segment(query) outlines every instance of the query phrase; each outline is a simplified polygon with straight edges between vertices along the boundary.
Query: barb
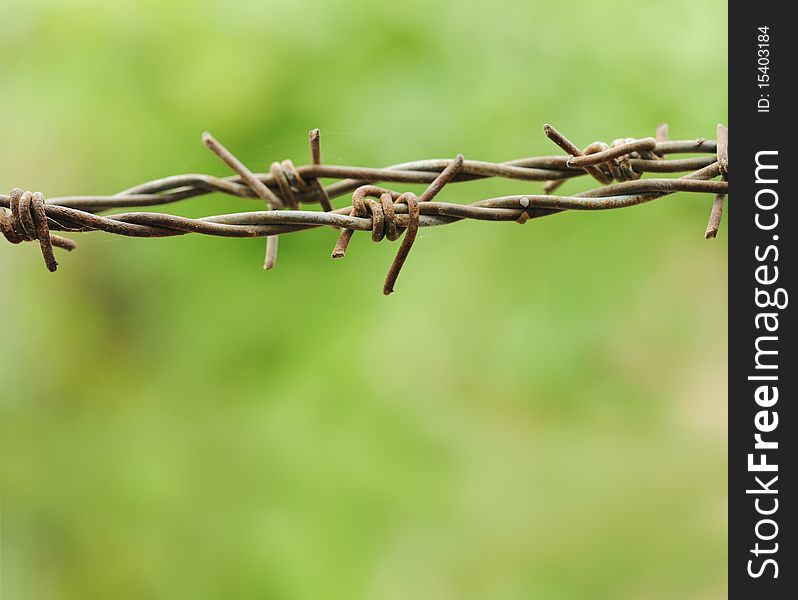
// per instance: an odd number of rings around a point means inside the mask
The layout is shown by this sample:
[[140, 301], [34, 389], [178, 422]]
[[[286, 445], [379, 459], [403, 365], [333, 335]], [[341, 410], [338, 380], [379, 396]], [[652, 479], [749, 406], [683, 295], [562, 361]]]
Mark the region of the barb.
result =
[[[717, 159], [721, 177], [724, 182], [728, 179], [728, 128], [721, 124], [717, 124]], [[705, 234], [706, 239], [716, 238], [720, 225], [724, 208], [725, 194], [716, 194], [714, 198], [709, 220]]]
[[[273, 192], [262, 182], [240, 161], [208, 132], [203, 132], [202, 139], [206, 146], [243, 179], [260, 198], [266, 201], [266, 210], [271, 210], [273, 206], [284, 207], [284, 201]], [[267, 270], [272, 269], [276, 263], [278, 243], [278, 236], [268, 236], [266, 251], [263, 268]], [[277, 174], [282, 175], [279, 163], [273, 163], [272, 168], [272, 174], [276, 178], [274, 166], [277, 165]], [[282, 184], [281, 187], [287, 200], [289, 196]], [[283, 184], [281, 179], [278, 183]]]
[[[75, 196], [44, 199], [43, 194], [14, 189], [8, 196], [0, 194], [0, 232], [9, 242], [38, 241], [48, 270], [57, 269], [53, 246], [73, 250], [76, 242], [51, 233], [55, 231], [80, 232], [97, 230], [130, 237], [164, 237], [194, 233], [235, 238], [267, 237], [266, 270], [275, 267], [278, 236], [321, 226], [341, 229], [332, 256], [343, 258], [354, 231], [371, 231], [374, 242], [404, 236], [384, 283], [384, 294], [391, 294], [420, 228], [446, 225], [465, 219], [521, 222], [570, 210], [606, 210], [638, 205], [678, 192], [712, 194], [714, 198], [705, 238], [717, 236], [728, 188], [728, 128], [718, 124], [716, 140], [668, 140], [668, 124], [659, 125], [654, 138], [619, 138], [610, 144], [595, 141], [582, 150], [551, 125], [544, 125], [544, 134], [568, 155], [538, 156], [497, 163], [464, 159], [461, 154], [452, 159], [421, 160], [377, 168], [322, 164], [319, 129], [309, 131], [311, 164], [297, 167], [289, 160], [271, 163], [269, 173], [254, 173], [209, 133], [203, 133], [202, 142], [237, 175], [222, 178], [204, 174], [177, 175], [150, 181], [109, 196]], [[267, 210], [217, 215], [194, 219], [158, 212], [139, 211], [102, 215], [103, 211], [161, 206], [213, 192], [265, 201]], [[544, 194], [528, 194], [491, 198], [468, 204], [433, 201], [444, 186], [486, 178], [503, 178], [527, 182], [544, 182]], [[574, 195], [555, 195], [551, 193], [569, 180], [588, 174], [602, 186]], [[428, 185], [421, 195], [380, 187], [377, 183]], [[335, 209], [330, 200], [352, 192], [351, 206]], [[677, 178], [643, 178], [643, 174], [677, 173]], [[302, 204], [320, 204], [322, 211], [298, 210]], [[323, 178], [338, 180], [324, 186], [319, 179]], [[666, 158], [674, 154], [696, 155], [683, 158]]]

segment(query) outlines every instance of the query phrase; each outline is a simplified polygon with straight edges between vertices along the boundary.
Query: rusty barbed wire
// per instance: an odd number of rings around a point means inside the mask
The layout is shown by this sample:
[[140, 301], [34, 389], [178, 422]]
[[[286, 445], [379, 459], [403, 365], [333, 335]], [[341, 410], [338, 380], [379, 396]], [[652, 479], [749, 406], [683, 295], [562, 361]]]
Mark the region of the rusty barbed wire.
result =
[[[714, 196], [705, 238], [717, 236], [728, 188], [728, 128], [718, 124], [717, 139], [669, 140], [667, 124], [658, 126], [655, 138], [619, 138], [610, 144], [595, 142], [581, 149], [549, 124], [543, 126], [545, 135], [568, 154], [524, 158], [501, 163], [467, 160], [460, 154], [452, 159], [421, 160], [376, 168], [322, 164], [319, 129], [309, 133], [311, 164], [297, 167], [289, 160], [271, 163], [269, 173], [254, 173], [208, 132], [201, 139], [236, 175], [222, 178], [203, 174], [177, 175], [150, 181], [109, 196], [73, 196], [45, 199], [41, 193], [13, 189], [9, 195], [0, 195], [0, 232], [11, 244], [38, 241], [48, 271], [57, 270], [53, 247], [74, 250], [76, 242], [52, 233], [98, 231], [130, 237], [165, 237], [192, 233], [228, 237], [267, 237], [265, 270], [276, 266], [278, 235], [324, 226], [341, 229], [331, 257], [343, 258], [354, 231], [371, 231], [373, 241], [403, 239], [385, 280], [384, 293], [390, 295], [420, 228], [445, 225], [466, 219], [490, 221], [515, 221], [519, 223], [568, 210], [608, 210], [641, 204], [677, 192], [708, 193]], [[211, 193], [264, 200], [266, 210], [190, 218], [165, 213], [140, 211], [101, 215], [103, 211], [159, 206]], [[435, 196], [448, 184], [488, 178], [544, 182], [544, 194], [524, 194], [491, 198], [468, 204], [434, 201]], [[602, 187], [571, 195], [553, 194], [565, 181], [584, 175], [592, 176]], [[376, 183], [428, 184], [422, 195], [380, 187]], [[352, 191], [351, 206], [335, 209], [330, 200]], [[677, 178], [642, 178], [645, 173], [681, 173]], [[299, 210], [302, 204], [320, 204], [322, 211]], [[703, 154], [686, 158], [666, 159], [671, 154]], [[322, 186], [320, 178], [339, 180]]]

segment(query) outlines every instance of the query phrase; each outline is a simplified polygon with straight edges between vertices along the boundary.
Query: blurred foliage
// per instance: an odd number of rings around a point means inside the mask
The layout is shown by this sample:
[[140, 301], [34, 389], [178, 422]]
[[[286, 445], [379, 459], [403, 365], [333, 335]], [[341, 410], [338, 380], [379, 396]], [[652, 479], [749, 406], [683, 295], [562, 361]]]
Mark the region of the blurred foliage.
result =
[[[633, 209], [591, 214], [567, 214], [519, 225], [466, 223], [421, 233], [392, 297], [381, 296], [382, 280], [397, 246], [358, 234], [345, 261], [329, 260], [336, 233], [320, 230], [283, 237], [277, 270], [260, 271], [264, 241], [191, 237], [145, 241], [86, 234], [55, 276], [46, 272], [34, 245], [0, 245], [0, 462], [3, 599], [107, 598], [453, 599], [722, 598], [726, 590], [726, 230], [712, 243], [702, 237], [712, 198], [680, 195]], [[659, 121], [669, 121], [673, 138], [714, 137], [715, 122], [726, 120], [726, 2], [561, 2], [501, 0], [485, 4], [407, 0], [401, 3], [117, 0], [0, 0], [0, 190], [21, 186], [53, 195], [107, 193], [174, 172], [228, 173], [199, 143], [200, 131], [211, 130], [253, 168], [264, 170], [276, 158], [307, 162], [306, 130], [320, 126], [326, 162], [380, 166], [417, 158], [454, 156], [494, 160], [559, 152], [542, 136], [541, 123], [552, 122], [578, 143], [652, 134]], [[441, 197], [461, 201], [538, 189], [540, 185], [504, 181], [449, 187]], [[251, 208], [253, 202], [212, 196], [168, 208], [190, 216]]]

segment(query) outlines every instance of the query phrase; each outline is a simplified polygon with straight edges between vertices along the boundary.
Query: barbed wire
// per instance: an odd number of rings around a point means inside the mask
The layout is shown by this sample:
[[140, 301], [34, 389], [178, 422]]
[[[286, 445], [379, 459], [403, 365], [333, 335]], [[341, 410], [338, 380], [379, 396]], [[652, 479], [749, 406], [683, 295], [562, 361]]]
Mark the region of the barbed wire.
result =
[[[669, 140], [667, 124], [658, 126], [655, 137], [617, 139], [610, 144], [595, 142], [581, 150], [554, 127], [545, 124], [543, 133], [568, 155], [530, 157], [499, 163], [463, 159], [462, 154], [450, 159], [419, 160], [378, 168], [332, 165], [322, 163], [319, 129], [309, 133], [311, 164], [297, 167], [289, 160], [272, 163], [269, 173], [253, 173], [224, 146], [208, 133], [202, 135], [203, 143], [237, 175], [223, 177], [201, 174], [177, 175], [150, 181], [109, 196], [71, 196], [46, 199], [41, 193], [13, 189], [9, 195], [0, 195], [0, 232], [10, 243], [38, 242], [48, 270], [58, 269], [53, 246], [72, 251], [76, 243], [51, 231], [78, 233], [97, 230], [130, 237], [164, 237], [193, 233], [236, 238], [267, 237], [265, 268], [270, 269], [276, 265], [278, 235], [324, 226], [341, 229], [331, 257], [343, 258], [354, 231], [371, 231], [373, 241], [403, 239], [384, 283], [384, 294], [390, 294], [420, 228], [446, 225], [465, 219], [489, 221], [515, 221], [519, 223], [569, 210], [608, 210], [642, 204], [676, 192], [709, 193], [714, 196], [705, 238], [717, 236], [728, 188], [728, 128], [718, 124], [717, 139]], [[266, 210], [190, 218], [165, 213], [138, 211], [102, 215], [103, 211], [160, 206], [212, 193], [264, 200]], [[544, 182], [542, 194], [524, 194], [490, 198], [468, 204], [433, 201], [446, 184], [496, 178]], [[585, 175], [593, 177], [601, 187], [572, 195], [553, 194], [567, 180]], [[379, 187], [376, 183], [427, 184], [426, 190], [420, 195]], [[331, 199], [353, 192], [351, 206], [335, 209]], [[641, 178], [645, 174], [679, 173], [677, 178]], [[321, 211], [299, 210], [302, 204], [320, 204]], [[666, 159], [672, 154], [701, 154], [686, 158]], [[329, 185], [321, 185], [320, 178], [338, 179]]]

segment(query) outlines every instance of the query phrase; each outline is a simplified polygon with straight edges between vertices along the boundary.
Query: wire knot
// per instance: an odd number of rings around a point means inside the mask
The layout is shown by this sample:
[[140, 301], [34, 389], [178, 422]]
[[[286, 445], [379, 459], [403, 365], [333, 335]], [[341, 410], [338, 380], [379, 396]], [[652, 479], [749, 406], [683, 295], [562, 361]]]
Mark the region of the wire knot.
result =
[[47, 269], [52, 272], [56, 271], [58, 263], [55, 258], [53, 251], [53, 245], [69, 250], [75, 249], [75, 243], [71, 240], [50, 234], [48, 220], [46, 213], [44, 196], [39, 192], [24, 191], [16, 187], [9, 194], [9, 210], [4, 207], [0, 208], [0, 232], [11, 244], [18, 244], [24, 242], [38, 241]]
[[[420, 217], [419, 198], [412, 192], [399, 193], [372, 185], [365, 185], [356, 189], [353, 195], [351, 216], [364, 217], [371, 217], [372, 227], [372, 240], [378, 242], [386, 237], [392, 241], [397, 240], [405, 229], [397, 224], [395, 204], [403, 204], [407, 206], [407, 217], [406, 234], [391, 266], [384, 285], [384, 294], [389, 296], [393, 291], [395, 282], [415, 240], [419, 225]], [[345, 254], [353, 233], [352, 229], [342, 229], [332, 254], [332, 258], [342, 258]], [[378, 202], [373, 198], [380, 198]]]
[[[614, 181], [622, 182], [636, 180], [642, 178], [642, 173], [635, 170], [632, 165], [632, 159], [662, 159], [655, 151], [657, 143], [654, 138], [622, 138], [614, 140], [610, 145], [599, 141], [591, 143], [582, 151], [560, 132], [547, 123], [544, 127], [544, 133], [556, 144], [570, 155], [566, 163], [569, 168], [581, 168], [595, 179], [604, 185], [610, 184]], [[546, 191], [551, 193], [565, 180], [554, 180], [546, 184]]]
[[635, 170], [632, 165], [632, 159], [645, 159], [654, 160], [663, 158], [654, 152], [656, 141], [652, 138], [637, 139], [633, 138], [620, 138], [615, 140], [609, 145], [600, 141], [594, 142], [586, 147], [580, 156], [572, 156], [567, 162], [568, 167], [575, 167], [580, 166], [600, 182], [606, 185], [614, 181], [623, 182], [636, 180], [641, 178], [643, 173]]
[[[407, 205], [406, 234], [390, 268], [384, 284], [383, 293], [389, 296], [394, 290], [395, 282], [415, 240], [420, 222], [420, 205], [433, 199], [445, 185], [452, 181], [463, 167], [464, 157], [459, 153], [429, 185], [420, 197], [411, 192], [400, 193], [373, 185], [362, 185], [353, 192], [351, 216], [371, 218], [372, 232], [372, 241], [379, 242], [385, 237], [392, 241], [398, 239], [404, 229], [397, 224], [396, 205]], [[342, 229], [332, 254], [332, 258], [343, 258], [353, 233], [353, 229]]]
[[[352, 207], [351, 216], [371, 219], [372, 227], [372, 241], [379, 242], [386, 237], [391, 241], [397, 240], [404, 229], [397, 224], [394, 203], [418, 204], [418, 198], [412, 193], [400, 194], [394, 191], [371, 185], [365, 185], [356, 189], [352, 197]], [[332, 254], [332, 258], [342, 258], [345, 254], [354, 231], [347, 229], [343, 229], [338, 239]], [[413, 216], [409, 210], [408, 219], [412, 219]]]
[[[305, 181], [290, 159], [279, 162], [275, 161], [271, 164], [270, 171], [276, 182], [285, 207], [296, 210], [301, 202], [310, 203], [318, 202], [326, 213], [333, 209], [329, 196], [316, 175], [308, 180], [310, 181]], [[318, 128], [309, 132], [311, 159], [315, 166], [321, 165], [320, 135]]]
[[[631, 159], [657, 159], [661, 158], [651, 150], [639, 149], [613, 157], [609, 157], [606, 161], [596, 165], [596, 169], [600, 171], [604, 177], [603, 183], [607, 184], [613, 181], [623, 182], [636, 180], [641, 178], [644, 173], [633, 170]], [[627, 148], [639, 146], [636, 138], [620, 138], [613, 141], [609, 146], [605, 143], [598, 141], [588, 145], [582, 153], [587, 156], [603, 152], [626, 145]], [[568, 160], [568, 165], [572, 165], [572, 160]]]
[[[386, 237], [391, 241], [398, 239], [403, 230], [397, 225], [394, 203], [399, 201], [400, 194], [396, 192], [375, 186], [367, 185], [357, 188], [353, 194], [352, 201], [353, 209], [351, 215], [359, 217], [370, 217], [372, 222], [372, 240], [377, 243]], [[348, 240], [338, 247], [341, 257], [345, 252]], [[379, 199], [378, 203], [375, 198]]]
[[284, 207], [294, 210], [298, 209], [303, 196], [313, 193], [314, 195], [318, 193], [316, 186], [311, 187], [308, 183], [304, 181], [291, 160], [286, 159], [281, 162], [276, 161], [271, 164], [270, 171], [279, 188]]

